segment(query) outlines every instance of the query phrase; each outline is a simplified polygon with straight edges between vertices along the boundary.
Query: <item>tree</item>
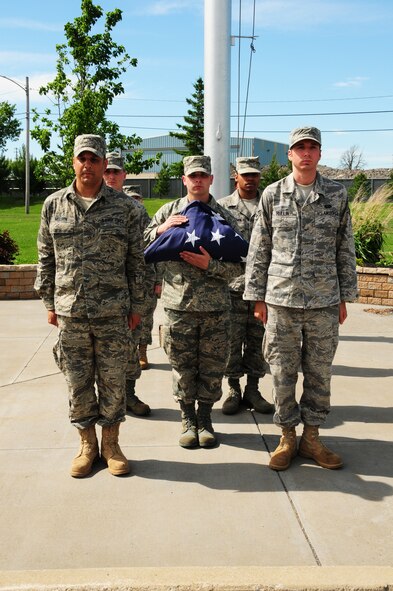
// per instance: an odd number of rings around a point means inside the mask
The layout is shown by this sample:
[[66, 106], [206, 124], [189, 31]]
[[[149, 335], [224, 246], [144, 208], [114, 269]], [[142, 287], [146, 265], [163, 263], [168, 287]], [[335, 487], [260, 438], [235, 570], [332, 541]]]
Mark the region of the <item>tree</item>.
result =
[[5, 102], [0, 102], [0, 151], [4, 150], [5, 147], [8, 140], [17, 140], [21, 132], [21, 124], [15, 117], [16, 106], [11, 104], [7, 101], [3, 101]]
[[349, 170], [358, 170], [364, 167], [366, 163], [363, 157], [363, 154], [358, 145], [353, 145], [343, 153], [340, 159], [340, 167]]
[[183, 141], [186, 149], [182, 150], [175, 150], [175, 152], [183, 156], [194, 155], [203, 155], [204, 151], [204, 84], [202, 78], [198, 78], [194, 85], [195, 91], [190, 99], [186, 97], [186, 102], [191, 107], [184, 118], [185, 124], [176, 124], [179, 129], [184, 130], [181, 132], [170, 132], [169, 135]]
[[259, 184], [259, 188], [262, 192], [268, 185], [273, 183], [288, 175], [290, 172], [290, 166], [280, 166], [278, 162], [275, 154], [273, 154], [270, 164], [262, 170], [260, 183]]
[[8, 192], [9, 188], [10, 165], [10, 164], [9, 160], [2, 155], [0, 155], [0, 193], [7, 192]]
[[153, 187], [153, 193], [161, 197], [165, 197], [169, 194], [170, 190], [171, 168], [168, 164], [164, 162], [159, 173], [158, 173], [156, 181]]
[[[142, 139], [134, 135], [128, 137], [120, 133], [119, 125], [106, 118], [106, 113], [115, 98], [125, 92], [120, 77], [131, 66], [136, 68], [137, 60], [130, 57], [123, 46], [118, 44], [112, 40], [112, 31], [122, 18], [122, 12], [119, 8], [106, 13], [103, 33], [97, 32], [98, 22], [104, 14], [101, 7], [93, 4], [92, 0], [81, 0], [81, 15], [65, 25], [64, 29], [67, 43], [57, 45], [57, 74], [53, 81], [40, 88], [40, 94], [49, 96], [56, 106], [58, 116], [54, 119], [51, 110], [47, 109], [42, 117], [35, 109], [33, 120], [38, 123], [32, 131], [32, 137], [36, 139], [45, 153], [41, 161], [43, 168], [43, 175], [56, 184], [64, 185], [69, 183], [74, 176], [72, 166], [73, 146], [75, 137], [80, 134], [89, 133], [98, 134], [106, 138], [109, 151], [116, 148], [128, 150], [141, 143]], [[159, 157], [143, 160], [143, 152], [139, 150], [127, 156], [127, 171], [137, 174], [159, 161]], [[57, 151], [52, 148], [53, 136], [57, 136]]]
[[[10, 164], [11, 177], [13, 182], [13, 186], [21, 190], [21, 192], [25, 192], [26, 174], [25, 161], [26, 151], [24, 145], [17, 153], [15, 160], [11, 161]], [[30, 156], [30, 192], [35, 195], [39, 194], [45, 189], [45, 181], [41, 174], [42, 170], [40, 162], [37, 158]]]

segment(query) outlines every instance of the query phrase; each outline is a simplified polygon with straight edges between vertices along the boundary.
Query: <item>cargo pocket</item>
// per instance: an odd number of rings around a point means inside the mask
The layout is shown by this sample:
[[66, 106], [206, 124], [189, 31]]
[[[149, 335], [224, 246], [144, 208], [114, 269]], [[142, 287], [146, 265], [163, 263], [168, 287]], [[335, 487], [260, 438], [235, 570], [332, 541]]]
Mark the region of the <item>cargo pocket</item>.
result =
[[170, 358], [171, 346], [171, 331], [170, 326], [166, 325], [160, 325], [159, 328], [159, 334], [160, 344], [169, 358]]
[[53, 348], [53, 353], [54, 359], [57, 365], [62, 372], [63, 372], [64, 366], [63, 357], [61, 354], [61, 331], [59, 331], [58, 337], [56, 342]]

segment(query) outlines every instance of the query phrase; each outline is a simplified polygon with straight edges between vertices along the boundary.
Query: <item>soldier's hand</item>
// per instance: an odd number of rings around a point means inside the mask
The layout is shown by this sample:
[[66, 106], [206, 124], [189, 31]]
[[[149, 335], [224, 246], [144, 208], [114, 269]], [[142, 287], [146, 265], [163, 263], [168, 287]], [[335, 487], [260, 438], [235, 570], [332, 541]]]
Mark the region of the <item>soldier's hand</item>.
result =
[[58, 326], [57, 317], [57, 315], [54, 310], [49, 310], [47, 316], [48, 323], [54, 326]]
[[345, 301], [341, 301], [339, 305], [339, 324], [343, 324], [347, 317], [347, 312], [346, 303]]
[[189, 220], [186, 216], [179, 214], [169, 216], [166, 221], [157, 228], [157, 233], [158, 237], [160, 235], [169, 229], [169, 228], [179, 226], [187, 222]]
[[139, 325], [141, 321], [141, 316], [138, 314], [132, 313], [128, 315], [128, 325], [131, 330], [134, 330]]
[[266, 303], [263, 301], [257, 301], [255, 302], [254, 313], [254, 317], [261, 321], [265, 326], [267, 322], [267, 314], [268, 316]]
[[184, 251], [180, 252], [180, 256], [182, 260], [186, 262], [203, 270], [207, 270], [211, 257], [207, 251], [201, 246], [199, 248], [202, 254], [193, 253], [188, 251]]

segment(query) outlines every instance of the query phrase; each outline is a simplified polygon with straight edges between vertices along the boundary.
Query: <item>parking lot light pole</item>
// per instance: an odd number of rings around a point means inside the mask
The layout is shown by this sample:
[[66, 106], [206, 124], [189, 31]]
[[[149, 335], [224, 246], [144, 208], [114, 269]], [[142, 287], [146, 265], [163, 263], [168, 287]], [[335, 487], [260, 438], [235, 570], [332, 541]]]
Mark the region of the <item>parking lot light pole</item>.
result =
[[30, 117], [29, 94], [29, 77], [26, 77], [26, 85], [24, 86], [18, 82], [4, 75], [0, 75], [0, 77], [4, 78], [12, 82], [18, 86], [23, 89], [26, 95], [26, 125], [25, 154], [25, 213], [28, 214], [30, 210]]

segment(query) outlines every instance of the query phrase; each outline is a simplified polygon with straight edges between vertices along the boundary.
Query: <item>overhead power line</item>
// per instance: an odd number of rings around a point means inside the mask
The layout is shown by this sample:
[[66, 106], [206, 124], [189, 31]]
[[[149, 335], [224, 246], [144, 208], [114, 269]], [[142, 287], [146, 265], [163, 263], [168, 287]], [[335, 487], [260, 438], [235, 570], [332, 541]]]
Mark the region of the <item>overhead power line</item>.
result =
[[[393, 128], [380, 128], [376, 129], [343, 129], [325, 130], [321, 130], [321, 133], [341, 133], [374, 132], [389, 132], [393, 131]], [[133, 126], [127, 126], [121, 125], [120, 128], [123, 129], [146, 130], [158, 131], [178, 131], [175, 129], [171, 129], [168, 127], [155, 127]], [[291, 130], [247, 130], [246, 133], [251, 134], [249, 133], [259, 134], [263, 133], [268, 134], [279, 134], [283, 133], [285, 134], [289, 134]], [[231, 135], [236, 135], [238, 130], [231, 130]]]
[[278, 114], [262, 114], [248, 115], [249, 118], [254, 117], [252, 118], [263, 117], [290, 117], [303, 116], [301, 117], [308, 116], [329, 116], [346, 115], [369, 114], [381, 114], [392, 113], [393, 110], [373, 110], [371, 111], [360, 111], [338, 112], [333, 112], [311, 113], [294, 113], [288, 114], [284, 113]]
[[[357, 101], [362, 100], [389, 99], [393, 98], [393, 95], [376, 95], [374, 96], [348, 97], [322, 98], [320, 99], [315, 98], [299, 99], [287, 99], [255, 100], [256, 101], [248, 100], [248, 104], [275, 104], [298, 103], [328, 102]], [[137, 98], [131, 97], [116, 97], [114, 101], [127, 101], [144, 102], [177, 103], [186, 104], [186, 100], [170, 99]], [[232, 104], [244, 103], [247, 101], [236, 100], [238, 101], [232, 101]]]
[[[336, 112], [303, 113], [290, 113], [268, 114], [248, 114], [247, 118], [266, 118], [273, 117], [271, 118], [282, 117], [300, 117], [329, 116], [374, 114], [380, 114], [393, 113], [393, 110], [372, 110], [368, 111], [358, 111]], [[135, 118], [139, 117], [146, 118], [179, 118], [184, 116], [182, 115], [158, 115], [136, 114], [110, 114], [109, 116], [113, 118]], [[237, 115], [231, 115], [231, 118], [237, 118]]]

